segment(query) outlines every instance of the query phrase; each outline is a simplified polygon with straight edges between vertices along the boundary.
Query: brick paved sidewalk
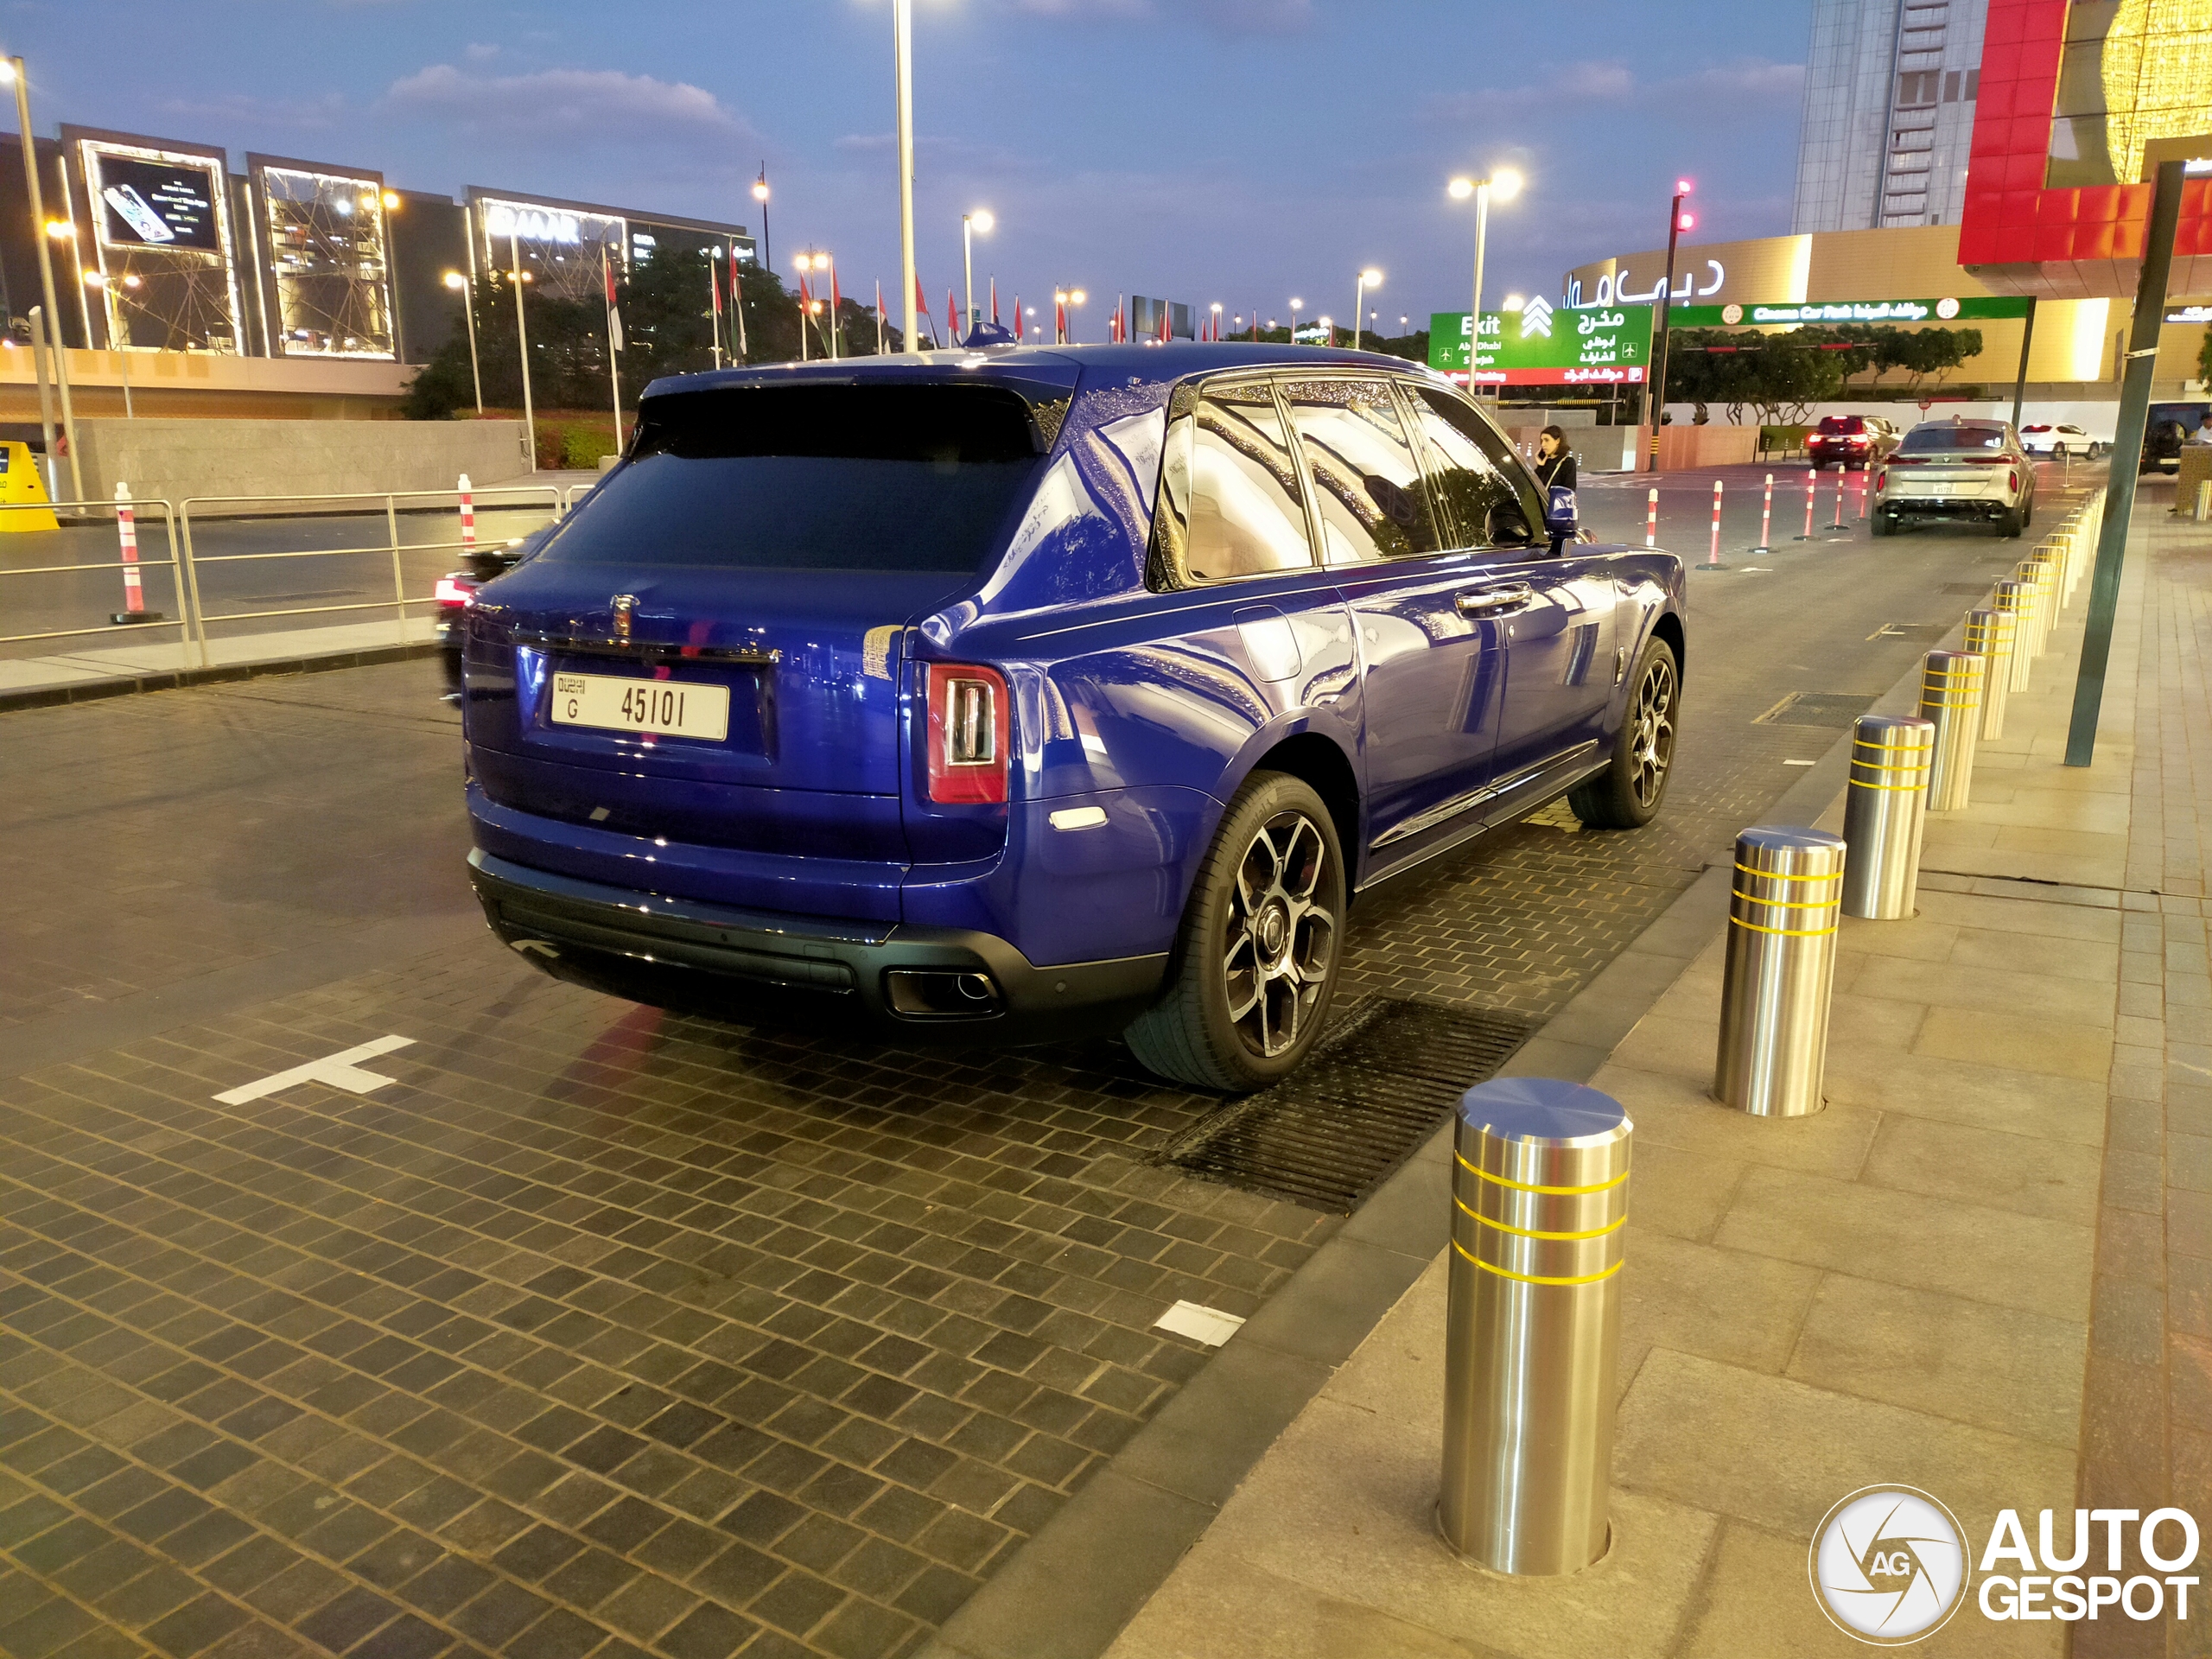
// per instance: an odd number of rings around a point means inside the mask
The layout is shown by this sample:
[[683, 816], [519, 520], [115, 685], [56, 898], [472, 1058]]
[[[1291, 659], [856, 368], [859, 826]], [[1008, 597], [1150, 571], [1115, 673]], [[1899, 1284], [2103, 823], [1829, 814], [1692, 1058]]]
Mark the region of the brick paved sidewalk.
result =
[[[1864, 1484], [1915, 1484], [1947, 1501], [1977, 1548], [2000, 1508], [2062, 1510], [2081, 1506], [2212, 1512], [2212, 984], [2206, 953], [2208, 808], [2212, 808], [2212, 540], [2160, 513], [2152, 486], [2139, 502], [2094, 767], [2059, 765], [2088, 583], [1978, 771], [1974, 806], [1932, 824], [1916, 919], [1845, 925], [1824, 1113], [1786, 1123], [1743, 1118], [1708, 1101], [1721, 969], [1716, 938], [1591, 1080], [1626, 1103], [1636, 1123], [1611, 1554], [1567, 1580], [1507, 1580], [1461, 1567], [1435, 1541], [1446, 1271], [1441, 1256], [1291, 1427], [1110, 1651], [1115, 1659], [1302, 1659], [1343, 1655], [1710, 1656], [1850, 1654], [1864, 1649], [1823, 1619], [1806, 1585], [1807, 1542], [1828, 1506]], [[2174, 1655], [2212, 1650], [2197, 1601], [2190, 1622], [1991, 1623], [1970, 1605], [1916, 1652]]]

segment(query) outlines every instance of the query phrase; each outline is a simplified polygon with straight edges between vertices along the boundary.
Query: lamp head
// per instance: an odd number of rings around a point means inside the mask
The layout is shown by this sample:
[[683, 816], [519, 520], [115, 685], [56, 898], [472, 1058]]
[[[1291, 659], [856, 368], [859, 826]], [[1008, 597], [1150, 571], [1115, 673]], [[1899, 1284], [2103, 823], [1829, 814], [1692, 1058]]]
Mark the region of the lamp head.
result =
[[103, 273], [97, 270], [92, 270], [83, 273], [83, 281], [86, 286], [96, 289], [101, 289], [106, 285], [107, 278]]
[[1450, 181], [1447, 188], [1448, 194], [1454, 200], [1465, 200], [1473, 195], [1477, 186], [1472, 180], [1464, 177], [1455, 177]]
[[1294, 312], [1303, 308], [1303, 300], [1294, 296], [1288, 302]]
[[400, 208], [402, 202], [401, 198], [397, 192], [391, 189], [386, 189], [382, 192], [381, 200], [383, 207], [388, 212], [396, 211]]
[[1519, 310], [1524, 303], [1524, 297], [1517, 293], [1506, 295], [1503, 302], [1503, 308], [1507, 310]]
[[977, 209], [966, 217], [976, 232], [989, 234], [995, 228], [995, 216], [988, 209]]
[[1360, 282], [1365, 288], [1371, 289], [1379, 288], [1383, 280], [1383, 275], [1379, 270], [1370, 268], [1360, 272]]
[[770, 188], [763, 176], [756, 181], [752, 188], [752, 194], [755, 200], [766, 203], [770, 198]]
[[1087, 292], [1078, 288], [1071, 292], [1070, 298], [1071, 303], [1079, 306], [1086, 302], [1087, 299]]
[[458, 290], [464, 289], [467, 286], [467, 279], [461, 272], [455, 270], [448, 270], [443, 274], [443, 283], [449, 289]]
[[1688, 179], [1678, 179], [1675, 182], [1675, 194], [1686, 197], [1694, 192], [1694, 181]]
[[1494, 171], [1489, 181], [1491, 195], [1501, 202], [1511, 200], [1520, 193], [1525, 181], [1522, 175], [1517, 170], [1511, 168], [1501, 168]]
[[0, 86], [12, 85], [16, 79], [16, 73], [15, 66], [16, 60], [11, 58], [0, 58]]
[[47, 222], [45, 228], [49, 238], [58, 240], [73, 240], [75, 234], [74, 226], [67, 221], [51, 219]]
[[1688, 232], [1693, 229], [1696, 222], [1695, 216], [1688, 212], [1683, 212], [1678, 216], [1677, 226], [1681, 232]]

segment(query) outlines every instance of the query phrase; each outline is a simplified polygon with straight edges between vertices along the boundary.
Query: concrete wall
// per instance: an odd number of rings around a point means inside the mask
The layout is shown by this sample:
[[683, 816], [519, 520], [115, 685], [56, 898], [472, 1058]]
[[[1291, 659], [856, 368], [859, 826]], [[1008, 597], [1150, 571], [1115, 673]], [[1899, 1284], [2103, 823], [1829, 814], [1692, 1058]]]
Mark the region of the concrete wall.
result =
[[[215, 353], [134, 350], [128, 353], [71, 349], [66, 356], [75, 412], [81, 419], [124, 414], [124, 384], [127, 375], [134, 412], [142, 416], [317, 419], [397, 419], [406, 385], [416, 372], [414, 366], [385, 362], [239, 357]], [[36, 423], [39, 404], [32, 352], [0, 350], [0, 422]]]
[[528, 475], [523, 423], [495, 420], [435, 422], [102, 418], [78, 422], [85, 486], [90, 499], [108, 499], [121, 480], [137, 499], [271, 494], [317, 494], [420, 490], [451, 491], [461, 472], [482, 486]]

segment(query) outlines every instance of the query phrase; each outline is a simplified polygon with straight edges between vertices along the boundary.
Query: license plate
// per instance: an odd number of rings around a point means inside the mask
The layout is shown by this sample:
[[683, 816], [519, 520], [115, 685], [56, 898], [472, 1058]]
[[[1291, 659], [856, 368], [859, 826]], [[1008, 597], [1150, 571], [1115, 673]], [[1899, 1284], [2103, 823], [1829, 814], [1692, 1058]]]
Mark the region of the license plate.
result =
[[555, 673], [550, 714], [555, 723], [652, 734], [674, 735], [719, 742], [728, 737], [729, 691], [724, 687], [685, 681], [662, 681], [575, 673]]

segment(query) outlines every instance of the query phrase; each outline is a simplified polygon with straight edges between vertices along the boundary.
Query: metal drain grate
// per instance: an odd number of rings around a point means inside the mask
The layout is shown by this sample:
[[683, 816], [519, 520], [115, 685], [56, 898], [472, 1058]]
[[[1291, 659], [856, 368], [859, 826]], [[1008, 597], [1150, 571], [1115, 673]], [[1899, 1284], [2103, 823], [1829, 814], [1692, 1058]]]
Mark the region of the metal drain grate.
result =
[[1533, 1023], [1515, 1015], [1451, 1008], [1419, 1001], [1382, 999], [1355, 1013], [1341, 1033], [1290, 1078], [1274, 1088], [1224, 1106], [1166, 1147], [1155, 1160], [1204, 1178], [1325, 1211], [1348, 1214], [1443, 1122], [1465, 1089], [1492, 1076], [1529, 1036]]
[[1871, 706], [1874, 697], [1866, 694], [1791, 693], [1755, 719], [1754, 723], [1840, 728], [1847, 728]]

